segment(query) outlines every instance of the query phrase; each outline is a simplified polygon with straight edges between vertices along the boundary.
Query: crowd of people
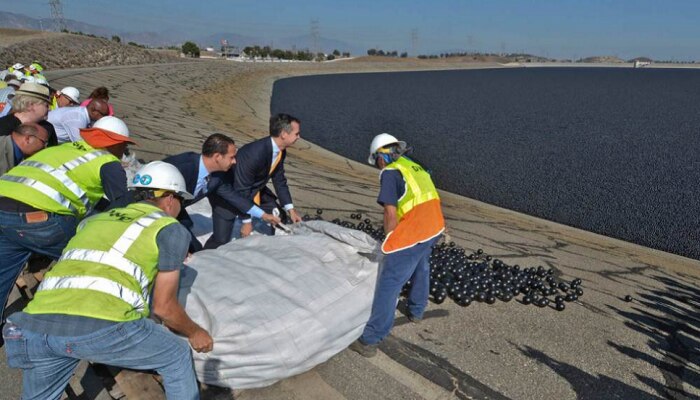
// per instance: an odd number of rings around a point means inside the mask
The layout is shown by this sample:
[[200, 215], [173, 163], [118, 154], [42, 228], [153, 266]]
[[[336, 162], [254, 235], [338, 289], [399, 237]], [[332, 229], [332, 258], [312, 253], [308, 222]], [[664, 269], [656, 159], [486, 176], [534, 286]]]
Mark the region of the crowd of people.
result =
[[[7, 87], [0, 90], [4, 115], [0, 120], [0, 300], [5, 306], [14, 284], [32, 255], [39, 254], [57, 261], [45, 275], [35, 295], [24, 310], [8, 316], [2, 313], [3, 338], [9, 366], [23, 369], [23, 399], [59, 399], [80, 359], [126, 368], [157, 371], [161, 375], [168, 398], [197, 399], [198, 388], [190, 351], [210, 352], [215, 344], [210, 334], [191, 319], [176, 299], [181, 270], [186, 259], [204, 248], [213, 249], [254, 232], [273, 236], [276, 225], [288, 220], [296, 224], [302, 220], [292, 200], [284, 169], [287, 151], [300, 137], [301, 121], [288, 113], [270, 116], [268, 136], [238, 148], [230, 136], [216, 132], [205, 139], [199, 152], [180, 153], [142, 166], [129, 182], [121, 161], [129, 144], [136, 144], [126, 123], [114, 115], [107, 88], [99, 87], [82, 103], [78, 89], [68, 86], [55, 91], [43, 77], [41, 64], [33, 63], [27, 68], [17, 63], [0, 74]], [[369, 358], [376, 353], [377, 344], [391, 331], [397, 298], [407, 280], [414, 282], [408, 299], [409, 319], [419, 323], [428, 300], [430, 249], [445, 228], [439, 198], [428, 172], [407, 156], [407, 144], [388, 134], [379, 134], [371, 144], [368, 162], [381, 170], [378, 202], [384, 209], [384, 230], [388, 233], [381, 250], [386, 254], [378, 279], [371, 315], [364, 332], [350, 348]], [[204, 245], [196, 238], [186, 207], [207, 197], [212, 207], [213, 234]], [[180, 340], [173, 332], [188, 338]]]

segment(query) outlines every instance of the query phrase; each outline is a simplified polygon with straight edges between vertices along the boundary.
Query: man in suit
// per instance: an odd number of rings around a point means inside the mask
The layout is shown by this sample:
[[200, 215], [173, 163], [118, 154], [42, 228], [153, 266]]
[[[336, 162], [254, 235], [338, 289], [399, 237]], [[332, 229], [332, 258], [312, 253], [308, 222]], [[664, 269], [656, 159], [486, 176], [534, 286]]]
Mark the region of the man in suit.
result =
[[46, 147], [49, 139], [49, 134], [45, 128], [38, 124], [34, 123], [20, 124], [9, 136], [0, 136], [0, 175], [5, 173], [17, 165], [22, 161]]
[[[185, 201], [184, 206], [179, 214], [177, 219], [190, 230], [192, 236], [189, 251], [194, 252], [201, 250], [202, 246], [191, 230], [193, 226], [193, 222], [184, 208], [199, 201], [209, 194], [215, 193], [228, 207], [235, 209], [246, 209], [247, 201], [235, 192], [231, 184], [224, 184], [224, 173], [230, 169], [236, 162], [237, 149], [233, 139], [220, 133], [214, 133], [207, 138], [203, 144], [201, 154], [188, 152], [168, 157], [162, 161], [172, 164], [178, 169], [185, 179], [187, 191], [194, 195], [194, 199]], [[269, 214], [266, 219], [272, 223], [279, 223], [279, 219]]]
[[[269, 215], [276, 206], [276, 197], [266, 186], [271, 179], [277, 196], [293, 223], [301, 222], [301, 218], [294, 208], [284, 171], [284, 161], [286, 157], [286, 149], [292, 146], [300, 137], [300, 120], [288, 114], [276, 114], [271, 117], [269, 127], [270, 137], [257, 140], [242, 147], [238, 154], [236, 167], [226, 174], [227, 182], [233, 186], [234, 191], [246, 200], [246, 205], [242, 207], [233, 207], [216, 193], [209, 194], [209, 199], [211, 203], [214, 231], [204, 248], [215, 248], [229, 241], [233, 232], [237, 231], [237, 224], [241, 223], [240, 236], [245, 238], [253, 231], [253, 222], [267, 222], [265, 215]], [[264, 224], [257, 224], [263, 234], [274, 234], [272, 226]]]

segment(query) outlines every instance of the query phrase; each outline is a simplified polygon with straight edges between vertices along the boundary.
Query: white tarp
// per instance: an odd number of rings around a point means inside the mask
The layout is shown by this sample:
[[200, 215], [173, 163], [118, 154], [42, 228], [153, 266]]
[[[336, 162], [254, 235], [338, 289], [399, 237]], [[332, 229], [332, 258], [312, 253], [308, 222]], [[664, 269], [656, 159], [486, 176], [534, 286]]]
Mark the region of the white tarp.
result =
[[364, 233], [321, 221], [311, 221], [295, 226], [293, 236], [254, 236], [232, 242], [217, 249], [197, 252], [189, 262], [181, 283], [181, 301], [185, 301], [187, 314], [210, 333], [214, 340], [214, 350], [207, 354], [194, 353], [195, 367], [199, 379], [208, 384], [237, 388], [247, 388], [267, 386], [281, 379], [304, 372], [323, 362], [344, 349], [360, 336], [370, 313], [377, 272], [378, 243]]

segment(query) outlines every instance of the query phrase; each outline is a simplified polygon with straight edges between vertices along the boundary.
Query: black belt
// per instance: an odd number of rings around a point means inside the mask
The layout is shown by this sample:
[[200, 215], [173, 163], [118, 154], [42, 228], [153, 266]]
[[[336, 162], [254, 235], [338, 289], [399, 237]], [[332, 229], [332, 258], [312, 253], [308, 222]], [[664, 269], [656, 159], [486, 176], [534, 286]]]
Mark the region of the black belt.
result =
[[39, 211], [43, 211], [26, 204], [17, 200], [11, 198], [5, 197], [0, 197], [0, 210], [3, 211], [10, 212], [25, 213]]

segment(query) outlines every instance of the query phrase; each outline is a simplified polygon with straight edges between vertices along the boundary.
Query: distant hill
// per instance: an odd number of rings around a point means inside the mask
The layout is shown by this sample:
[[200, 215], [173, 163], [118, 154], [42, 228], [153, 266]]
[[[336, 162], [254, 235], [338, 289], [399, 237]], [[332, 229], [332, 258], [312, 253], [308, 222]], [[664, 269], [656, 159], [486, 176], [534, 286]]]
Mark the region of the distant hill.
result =
[[[21, 14], [11, 13], [13, 12], [0, 11], [0, 28], [11, 28], [33, 30], [55, 31], [52, 19], [48, 18], [34, 18]], [[68, 31], [81, 32], [91, 34], [98, 36], [109, 37], [114, 34], [115, 30], [70, 19], [65, 19]]]
[[50, 69], [109, 66], [183, 61], [192, 59], [182, 59], [174, 52], [151, 50], [125, 44], [120, 44], [113, 41], [101, 38], [94, 38], [80, 35], [0, 28], [0, 67], [3, 68], [16, 62], [27, 63], [37, 59]]
[[[204, 47], [208, 46], [219, 47], [221, 39], [227, 39], [230, 45], [242, 48], [251, 45], [258, 45], [263, 46], [270, 45], [274, 48], [287, 49], [311, 49], [313, 42], [310, 35], [280, 38], [273, 38], [253, 37], [230, 32], [223, 32], [200, 36], [193, 36], [182, 30], [174, 30], [159, 32], [139, 32], [123, 31], [110, 27], [93, 25], [84, 22], [66, 19], [67, 29], [72, 32], [79, 32], [109, 38], [113, 35], [119, 36], [124, 43], [133, 42], [153, 47], [179, 45], [186, 41], [191, 40]], [[9, 28], [50, 31], [54, 30], [53, 21], [49, 18], [34, 18], [24, 15], [0, 10], [0, 28]], [[318, 42], [322, 51], [330, 52], [336, 49], [343, 51], [349, 51], [354, 54], [364, 54], [366, 50], [345, 42], [321, 37]]]

